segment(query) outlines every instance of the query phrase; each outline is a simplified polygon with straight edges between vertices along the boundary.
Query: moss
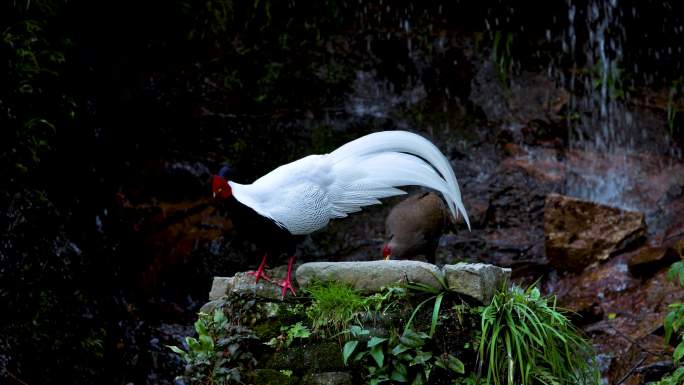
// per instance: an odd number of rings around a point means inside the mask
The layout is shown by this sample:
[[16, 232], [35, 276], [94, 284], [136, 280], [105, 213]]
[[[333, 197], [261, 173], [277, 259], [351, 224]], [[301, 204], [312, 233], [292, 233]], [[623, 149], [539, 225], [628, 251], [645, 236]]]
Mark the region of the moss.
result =
[[252, 329], [257, 337], [264, 341], [268, 341], [270, 339], [279, 335], [280, 333], [280, 327], [284, 324], [279, 320], [268, 320], [263, 322], [255, 324]]
[[254, 383], [262, 385], [284, 385], [295, 384], [299, 383], [299, 378], [294, 376], [289, 376], [277, 370], [271, 369], [256, 369], [255, 372], [255, 376]]
[[264, 366], [271, 369], [278, 369], [291, 370], [297, 374], [301, 375], [308, 372], [323, 372], [344, 369], [344, 364], [342, 360], [341, 348], [338, 343], [327, 341], [325, 342], [311, 343], [300, 346], [292, 347], [281, 352], [276, 352], [266, 362]]

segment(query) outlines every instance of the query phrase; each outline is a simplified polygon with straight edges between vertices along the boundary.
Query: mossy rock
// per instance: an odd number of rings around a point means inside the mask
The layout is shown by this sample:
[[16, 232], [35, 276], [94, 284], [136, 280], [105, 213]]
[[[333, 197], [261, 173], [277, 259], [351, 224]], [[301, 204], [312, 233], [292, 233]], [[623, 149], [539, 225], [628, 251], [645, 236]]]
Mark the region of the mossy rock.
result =
[[306, 385], [353, 385], [352, 375], [347, 372], [341, 372], [336, 372], [310, 373], [304, 376], [299, 384]]
[[308, 372], [316, 372], [316, 373], [340, 370], [345, 368], [342, 358], [341, 348], [337, 342], [329, 341], [324, 342], [316, 342], [298, 346], [293, 346], [283, 351], [275, 353], [268, 360], [264, 360], [266, 368], [281, 370], [291, 370], [297, 374], [302, 375]]
[[292, 385], [300, 383], [299, 378], [294, 376], [289, 376], [277, 370], [271, 369], [256, 369], [255, 374], [254, 383], [261, 385]]

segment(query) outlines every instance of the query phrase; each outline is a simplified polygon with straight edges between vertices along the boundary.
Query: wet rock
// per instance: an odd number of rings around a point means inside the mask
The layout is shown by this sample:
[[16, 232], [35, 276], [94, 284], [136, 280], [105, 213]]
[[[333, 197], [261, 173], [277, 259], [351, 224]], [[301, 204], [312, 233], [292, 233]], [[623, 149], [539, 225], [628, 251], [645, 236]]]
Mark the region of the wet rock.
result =
[[582, 324], [590, 323], [602, 319], [605, 314], [617, 311], [614, 307], [609, 306], [610, 302], [605, 299], [613, 300], [613, 296], [619, 296], [630, 290], [637, 288], [640, 282], [629, 273], [625, 257], [621, 256], [606, 263], [588, 268], [580, 275], [567, 275], [562, 277], [557, 284], [548, 291], [557, 294], [560, 306], [578, 314], [582, 318], [576, 321]]
[[641, 248], [633, 253], [629, 259], [628, 266], [630, 273], [636, 276], [648, 276], [652, 275], [659, 270], [670, 265], [680, 259], [676, 252], [672, 248], [654, 247], [647, 246]]
[[[619, 355], [619, 359], [613, 359], [610, 366], [607, 374], [613, 384], [640, 385], [661, 378], [659, 377], [655, 378], [654, 374], [661, 373], [668, 365], [666, 359], [671, 353], [661, 336], [649, 335], [637, 340], [631, 342], [623, 353]], [[671, 361], [669, 367], [673, 367]]]
[[616, 253], [643, 240], [646, 231], [643, 214], [635, 212], [630, 212], [569, 197], [555, 194], [550, 194], [546, 200], [544, 218], [545, 243], [547, 256], [551, 264], [559, 271], [580, 271], [595, 262], [605, 260]]
[[472, 81], [470, 99], [474, 104], [481, 108], [489, 121], [497, 121], [515, 122], [525, 124], [533, 120], [552, 121], [560, 121], [559, 113], [563, 107], [569, 100], [569, 93], [563, 89], [557, 88], [555, 82], [544, 74], [524, 73], [510, 80], [510, 85], [503, 83], [496, 73], [491, 61], [484, 61]]
[[350, 373], [344, 372], [326, 372], [322, 373], [307, 374], [302, 380], [302, 384], [307, 385], [352, 385], [352, 377]]
[[436, 277], [442, 277], [442, 272], [434, 265], [423, 262], [406, 260], [392, 260], [388, 261], [380, 260], [381, 261], [357, 262], [321, 262], [305, 263], [298, 268], [296, 273], [298, 285], [303, 288], [317, 281], [334, 281], [348, 284], [362, 293], [373, 293], [378, 291], [383, 287], [387, 287], [403, 283], [407, 281], [421, 283], [439, 289], [441, 285]]
[[503, 288], [506, 283], [510, 281], [511, 269], [498, 267], [493, 265], [478, 263], [459, 263], [454, 265], [445, 265], [442, 269], [449, 289], [473, 297], [486, 305], [490, 303], [495, 293]]
[[[211, 301], [217, 300], [226, 295], [233, 293], [238, 293], [253, 294], [259, 297], [267, 299], [278, 300], [282, 300], [281, 287], [273, 282], [268, 282], [261, 280], [255, 284], [255, 277], [244, 272], [238, 272], [232, 277], [214, 277], [212, 287], [209, 296], [210, 302], [204, 306], [209, 310], [213, 307]], [[287, 266], [284, 265], [267, 271], [268, 276], [273, 280], [282, 279], [286, 276]]]

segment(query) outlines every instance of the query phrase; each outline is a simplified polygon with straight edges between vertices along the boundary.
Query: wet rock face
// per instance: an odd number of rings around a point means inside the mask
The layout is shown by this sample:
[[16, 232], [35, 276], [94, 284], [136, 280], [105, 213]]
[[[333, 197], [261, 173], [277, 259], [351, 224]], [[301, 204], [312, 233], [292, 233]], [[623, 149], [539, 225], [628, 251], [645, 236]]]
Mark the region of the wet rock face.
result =
[[546, 252], [550, 263], [559, 271], [571, 271], [578, 272], [595, 262], [605, 260], [616, 253], [643, 240], [646, 233], [643, 213], [624, 211], [614, 208], [559, 195], [553, 194], [547, 197], [544, 212], [544, 225]]

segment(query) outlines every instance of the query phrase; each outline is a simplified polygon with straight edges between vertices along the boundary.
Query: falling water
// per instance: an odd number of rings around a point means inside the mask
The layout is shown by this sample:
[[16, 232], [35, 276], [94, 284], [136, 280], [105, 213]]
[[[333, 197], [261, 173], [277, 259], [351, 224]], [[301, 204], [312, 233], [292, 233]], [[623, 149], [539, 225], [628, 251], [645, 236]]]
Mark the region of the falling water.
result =
[[[568, 17], [569, 25], [564, 43], [564, 49], [576, 62], [568, 80], [571, 93], [570, 109], [576, 113], [568, 116], [568, 124], [571, 128], [569, 140], [571, 151], [579, 160], [575, 162], [568, 162], [566, 193], [581, 198], [626, 209], [643, 211], [647, 209], [642, 199], [638, 197], [644, 174], [654, 167], [654, 157], [666, 155], [661, 144], [647, 135], [665, 136], [665, 132], [655, 133], [644, 128], [631, 109], [629, 89], [623, 68], [623, 48], [627, 34], [622, 22], [624, 7], [620, 7], [617, 0], [590, 0], [586, 5], [586, 9], [580, 9], [570, 0], [568, 4]], [[586, 33], [586, 41], [578, 45], [578, 29]], [[578, 17], [581, 11], [585, 17]]]

